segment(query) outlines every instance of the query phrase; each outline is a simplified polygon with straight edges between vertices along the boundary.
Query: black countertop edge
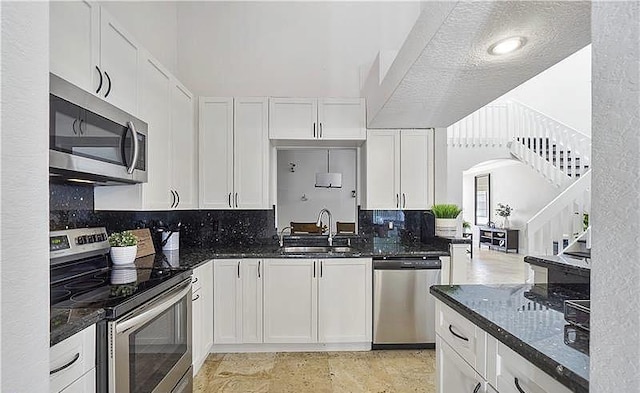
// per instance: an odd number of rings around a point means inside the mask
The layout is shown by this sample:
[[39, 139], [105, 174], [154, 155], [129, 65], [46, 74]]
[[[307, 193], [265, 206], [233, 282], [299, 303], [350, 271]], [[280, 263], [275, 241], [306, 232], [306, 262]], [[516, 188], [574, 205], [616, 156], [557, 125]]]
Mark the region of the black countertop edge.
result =
[[444, 242], [452, 244], [472, 244], [472, 240], [471, 238], [457, 237], [438, 237], [438, 238], [443, 240]]
[[561, 364], [555, 361], [513, 335], [499, 326], [488, 320], [444, 293], [438, 290], [438, 286], [434, 286], [430, 288], [430, 293], [482, 329], [517, 353], [525, 359], [539, 368], [555, 379], [560, 383], [577, 393], [589, 393], [589, 382]]
[[551, 255], [553, 256], [524, 256], [524, 262], [543, 267], [550, 267], [561, 270], [565, 272], [586, 277], [590, 277], [590, 264], [584, 260], [563, 256]]
[[53, 346], [96, 323], [104, 319], [105, 315], [105, 310], [101, 308], [97, 309], [52, 309], [50, 311], [50, 346]]

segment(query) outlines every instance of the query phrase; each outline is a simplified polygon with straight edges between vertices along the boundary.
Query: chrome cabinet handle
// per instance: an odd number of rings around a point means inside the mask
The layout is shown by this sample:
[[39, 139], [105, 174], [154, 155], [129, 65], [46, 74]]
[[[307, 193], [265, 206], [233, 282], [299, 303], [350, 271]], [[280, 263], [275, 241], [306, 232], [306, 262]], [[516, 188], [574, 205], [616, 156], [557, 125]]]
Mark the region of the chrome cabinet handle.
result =
[[481, 388], [481, 383], [478, 383], [475, 387], [473, 391], [473, 393], [478, 393], [480, 388]]
[[323, 276], [323, 261], [320, 261], [320, 278], [324, 277]]
[[80, 357], [80, 353], [76, 353], [71, 361], [55, 369], [50, 371], [50, 375], [56, 374], [57, 373], [69, 367], [75, 363]]
[[192, 299], [192, 301], [196, 301], [200, 298], [200, 294], [198, 294], [195, 296], [196, 297]]
[[74, 121], [72, 125], [72, 129], [74, 134], [77, 135], [78, 135], [78, 133], [76, 129], [76, 125], [78, 121], [78, 119], [74, 119]]
[[104, 97], [107, 98], [110, 93], [112, 85], [111, 80], [107, 72], [105, 70], [104, 73], [107, 79], [108, 83], [108, 87], [107, 92], [106, 92]]
[[317, 277], [316, 276], [316, 261], [313, 261], [313, 278]]
[[[127, 169], [127, 173], [131, 175], [134, 171], [138, 158], [139, 150], [138, 139], [138, 135], [134, 125], [131, 121], [127, 121], [127, 130], [131, 131], [133, 139], [133, 154], [132, 161], [130, 165]], [[123, 142], [124, 144], [124, 139]]]
[[396, 194], [396, 208], [399, 208], [399, 194]]
[[261, 261], [258, 261], [258, 268], [257, 270], [258, 274], [258, 278], [261, 278]]
[[82, 119], [80, 119], [80, 121], [78, 125], [78, 129], [81, 135], [84, 135], [85, 130], [84, 132], [82, 125], [84, 124], [84, 120]]
[[170, 191], [172, 195], [172, 202], [170, 208], [174, 208], [176, 203], [176, 196], [174, 190], [170, 190]]
[[238, 208], [238, 194], [236, 191], [235, 196], [235, 207]]
[[526, 393], [521, 387], [519, 383], [519, 381], [517, 377], [514, 377], [514, 382], [515, 386], [517, 389], [519, 393]]
[[450, 323], [449, 327], [449, 331], [456, 337], [464, 341], [469, 341], [469, 339], [468, 338], [454, 332], [453, 329], [452, 325]]
[[102, 87], [103, 81], [102, 72], [98, 66], [95, 66], [95, 67], [98, 72], [100, 78], [99, 81], [99, 85], [95, 93], [98, 94]]
[[319, 137], [322, 138], [323, 136], [323, 126], [321, 122], [319, 124]]
[[240, 261], [238, 261], [237, 266], [237, 277], [239, 280], [240, 276]]
[[198, 278], [196, 277], [194, 277], [192, 281], [192, 284], [194, 284], [198, 282]]
[[316, 138], [316, 124], [314, 121], [313, 126], [313, 137]]
[[231, 197], [232, 193], [229, 193], [228, 196], [228, 202], [229, 208], [232, 208]]
[[406, 194], [404, 193], [402, 193], [403, 207], [404, 208], [406, 208]]
[[175, 207], [177, 208], [179, 206], [180, 200], [179, 192], [176, 190], [175, 192], [177, 197], [177, 201]]

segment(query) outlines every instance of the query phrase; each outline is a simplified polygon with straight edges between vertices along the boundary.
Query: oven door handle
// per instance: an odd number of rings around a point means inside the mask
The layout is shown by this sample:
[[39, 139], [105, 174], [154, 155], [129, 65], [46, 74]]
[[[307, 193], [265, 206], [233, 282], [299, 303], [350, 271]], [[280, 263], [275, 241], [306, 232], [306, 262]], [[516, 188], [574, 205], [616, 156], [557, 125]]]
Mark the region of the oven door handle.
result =
[[120, 322], [116, 322], [116, 334], [122, 334], [134, 327], [141, 326], [152, 320], [173, 306], [177, 301], [185, 296], [191, 289], [191, 278], [178, 285], [171, 290], [167, 294], [145, 306], [144, 306], [137, 312]]
[[127, 168], [127, 174], [133, 174], [137, 163], [139, 152], [138, 134], [133, 123], [130, 120], [127, 124], [127, 131], [131, 131], [132, 136], [133, 140], [133, 155], [130, 167]]

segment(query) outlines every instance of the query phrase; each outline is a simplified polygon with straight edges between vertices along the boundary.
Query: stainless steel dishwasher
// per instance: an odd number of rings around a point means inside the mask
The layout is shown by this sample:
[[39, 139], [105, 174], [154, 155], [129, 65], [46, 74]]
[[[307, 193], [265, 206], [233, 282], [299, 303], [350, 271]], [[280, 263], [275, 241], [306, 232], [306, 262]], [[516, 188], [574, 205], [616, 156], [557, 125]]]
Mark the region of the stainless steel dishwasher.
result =
[[429, 292], [430, 286], [440, 284], [441, 262], [438, 257], [400, 258], [386, 257], [373, 259], [374, 272], [373, 311], [374, 315], [373, 342], [373, 349], [400, 348], [433, 348], [435, 343], [435, 300]]

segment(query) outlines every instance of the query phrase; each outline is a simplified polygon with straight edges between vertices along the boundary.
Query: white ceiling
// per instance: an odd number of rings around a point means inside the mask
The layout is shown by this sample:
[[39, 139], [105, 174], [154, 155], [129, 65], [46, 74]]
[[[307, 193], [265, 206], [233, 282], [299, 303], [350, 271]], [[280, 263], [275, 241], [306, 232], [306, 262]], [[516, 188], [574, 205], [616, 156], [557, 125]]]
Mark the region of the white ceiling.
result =
[[[368, 111], [368, 124], [370, 128], [407, 128], [446, 127], [473, 112], [590, 43], [590, 2], [513, 1], [465, 2], [456, 3], [426, 2], [416, 25], [400, 52], [395, 62], [378, 88], [367, 89]], [[528, 42], [521, 50], [499, 57], [486, 52], [490, 45], [499, 40], [512, 36], [525, 36]]]

